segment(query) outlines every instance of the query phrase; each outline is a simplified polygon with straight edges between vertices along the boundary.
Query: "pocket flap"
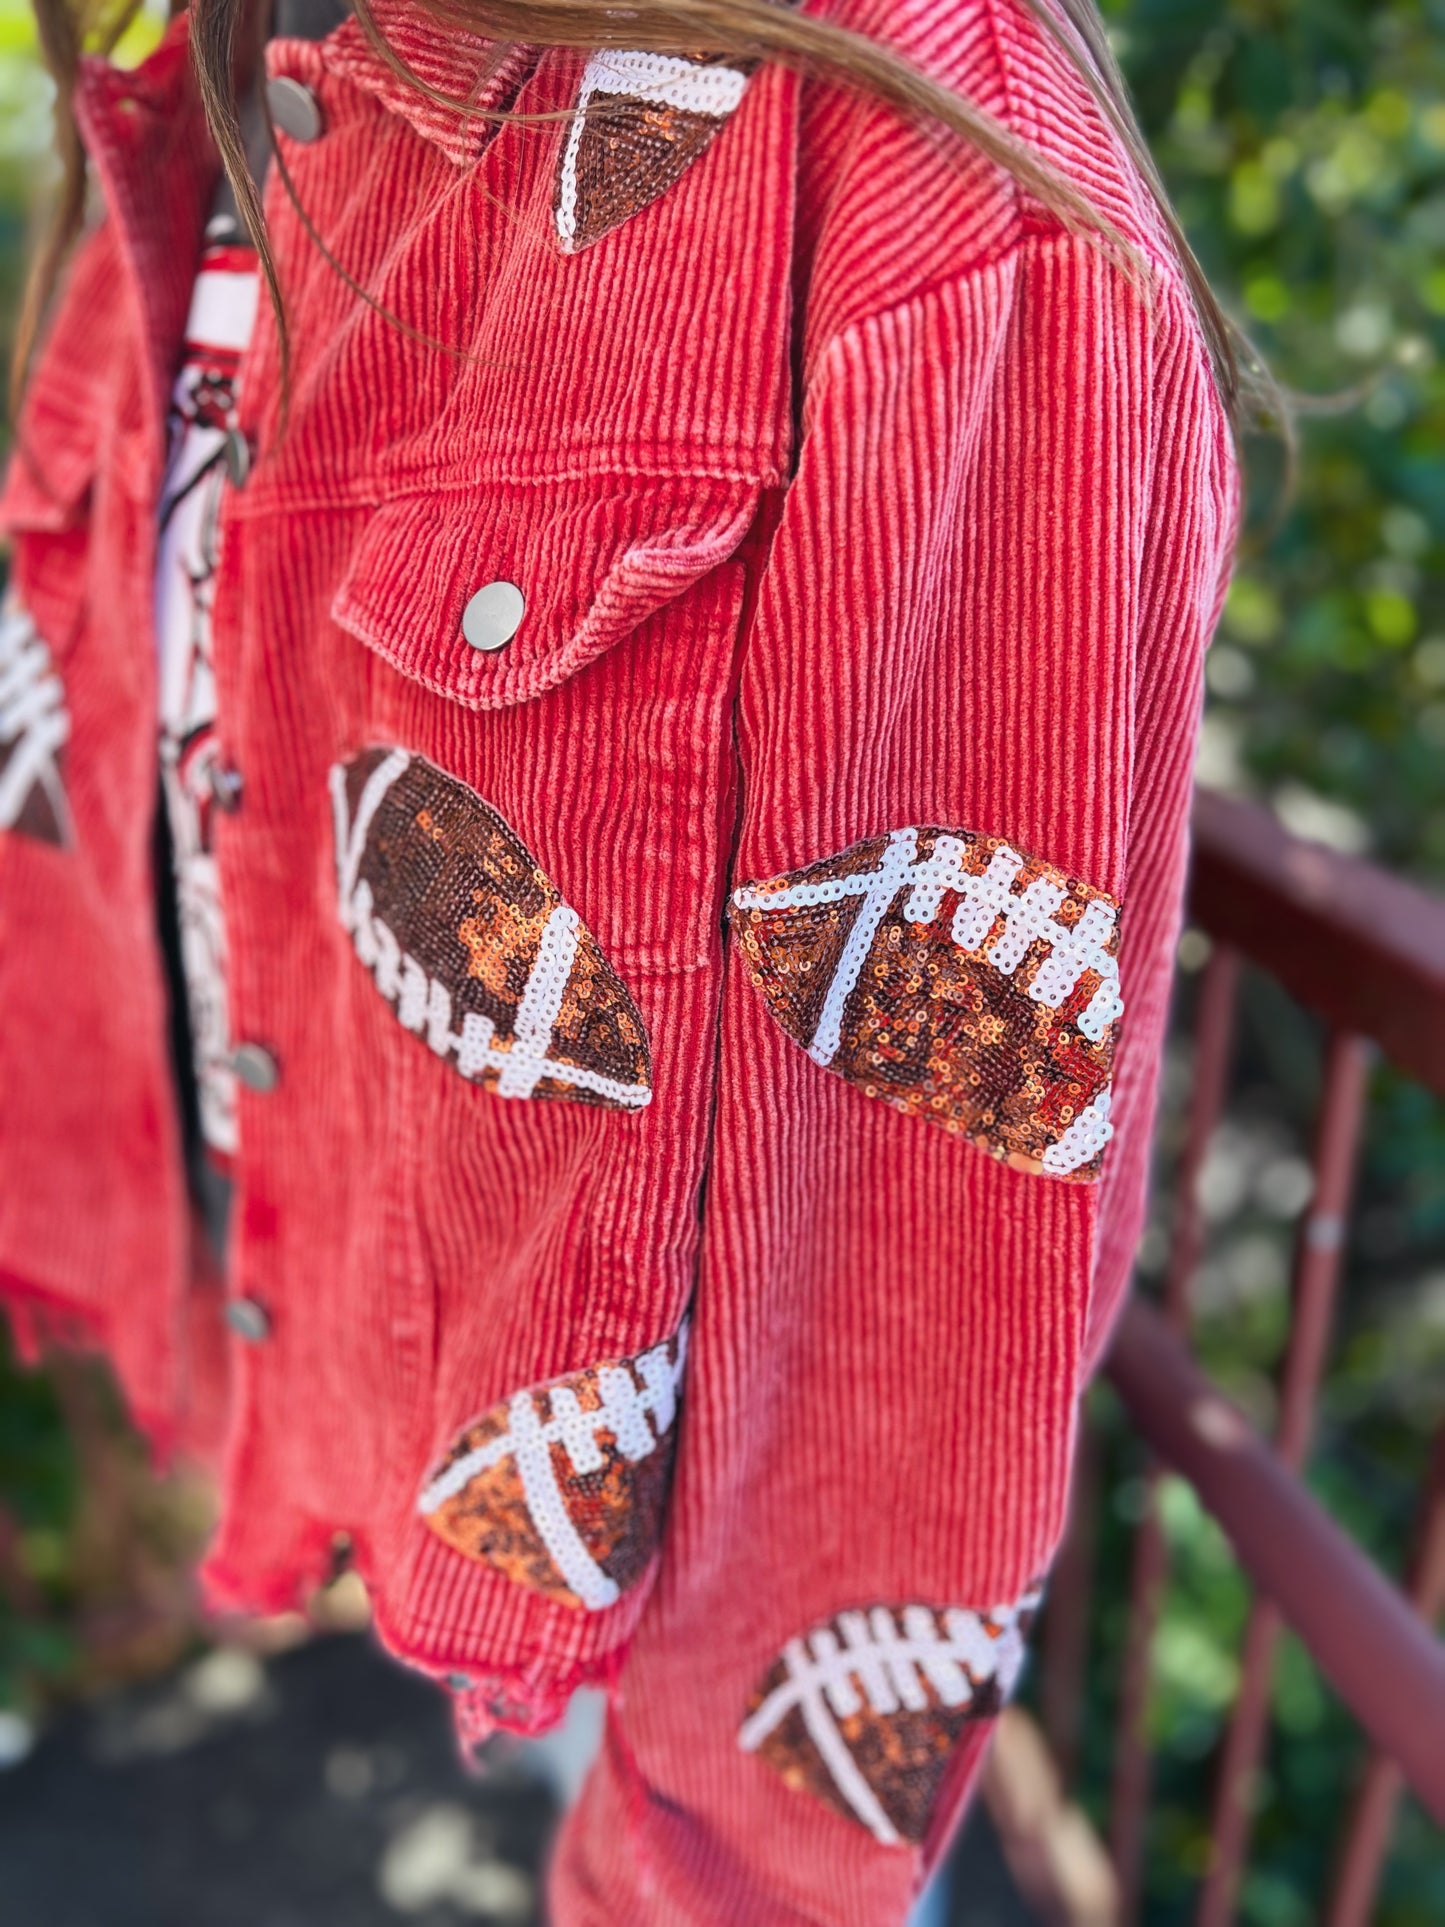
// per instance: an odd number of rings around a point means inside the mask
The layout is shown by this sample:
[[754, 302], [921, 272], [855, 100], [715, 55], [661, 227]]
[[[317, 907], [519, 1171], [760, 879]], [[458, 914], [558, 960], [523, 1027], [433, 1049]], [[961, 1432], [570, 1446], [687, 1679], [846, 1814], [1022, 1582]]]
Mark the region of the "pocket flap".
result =
[[[333, 606], [333, 618], [405, 676], [473, 710], [499, 709], [525, 701], [562, 683], [736, 551], [756, 511], [761, 489], [755, 482], [681, 476], [644, 478], [603, 474], [544, 483], [498, 484], [463, 492], [402, 498], [381, 506], [368, 521]], [[511, 638], [495, 647], [474, 647], [464, 635], [463, 615], [477, 592], [498, 583], [520, 590], [522, 612]]]
[[102, 433], [117, 431], [116, 361], [124, 343], [124, 329], [97, 326], [97, 317], [113, 316], [126, 298], [112, 227], [103, 223], [83, 237], [71, 262], [49, 331], [38, 347], [26, 380], [12, 449], [0, 493], [0, 534], [60, 533], [81, 524], [100, 461]]

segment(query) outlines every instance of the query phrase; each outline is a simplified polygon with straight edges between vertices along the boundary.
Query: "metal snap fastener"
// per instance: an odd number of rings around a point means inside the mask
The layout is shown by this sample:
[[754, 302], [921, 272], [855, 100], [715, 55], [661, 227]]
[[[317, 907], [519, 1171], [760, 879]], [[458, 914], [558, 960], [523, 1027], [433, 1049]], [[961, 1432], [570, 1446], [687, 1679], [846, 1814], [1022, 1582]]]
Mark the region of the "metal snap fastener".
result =
[[262, 1046], [254, 1043], [243, 1043], [233, 1050], [230, 1061], [232, 1070], [240, 1082], [253, 1092], [264, 1094], [274, 1091], [279, 1080], [279, 1067], [274, 1056]]
[[226, 813], [234, 813], [239, 809], [243, 791], [243, 779], [239, 771], [217, 763], [211, 763], [208, 774], [208, 782], [212, 797], [217, 807]]
[[294, 140], [303, 143], [313, 142], [322, 134], [324, 122], [320, 107], [312, 91], [300, 82], [287, 75], [269, 79], [265, 90], [270, 116], [274, 126]]
[[505, 581], [495, 581], [478, 590], [467, 603], [461, 620], [464, 639], [475, 649], [490, 652], [504, 647], [514, 636], [522, 620], [526, 605], [524, 596], [518, 586]]
[[272, 1329], [270, 1316], [263, 1306], [253, 1299], [236, 1297], [226, 1303], [224, 1314], [227, 1325], [239, 1337], [251, 1343], [262, 1343], [269, 1337]]
[[223, 462], [230, 483], [238, 489], [244, 486], [252, 470], [253, 454], [249, 440], [239, 428], [233, 427], [227, 431], [223, 445]]

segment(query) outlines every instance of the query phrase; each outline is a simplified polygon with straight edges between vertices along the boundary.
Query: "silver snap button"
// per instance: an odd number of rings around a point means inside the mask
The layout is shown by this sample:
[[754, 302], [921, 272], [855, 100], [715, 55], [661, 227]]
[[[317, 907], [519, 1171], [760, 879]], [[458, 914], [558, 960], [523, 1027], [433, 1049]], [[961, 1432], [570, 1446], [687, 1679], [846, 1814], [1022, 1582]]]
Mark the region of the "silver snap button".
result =
[[516, 633], [525, 612], [525, 598], [517, 585], [504, 581], [495, 581], [478, 590], [467, 603], [461, 620], [464, 639], [475, 649], [490, 652], [504, 647]]
[[236, 1298], [227, 1301], [224, 1314], [228, 1327], [239, 1337], [251, 1343], [263, 1343], [271, 1334], [271, 1319], [264, 1307], [256, 1301], [248, 1298]]
[[297, 142], [306, 143], [315, 141], [323, 132], [323, 119], [319, 104], [311, 90], [294, 78], [283, 76], [268, 80], [265, 91], [267, 103], [274, 126]]
[[233, 813], [239, 808], [243, 791], [243, 780], [240, 772], [223, 765], [213, 763], [210, 767], [208, 777], [209, 786], [215, 805], [227, 814]]
[[240, 1082], [253, 1092], [264, 1094], [274, 1091], [279, 1080], [279, 1067], [274, 1056], [262, 1046], [254, 1043], [243, 1043], [233, 1050], [230, 1061], [232, 1070]]
[[223, 462], [230, 483], [238, 489], [244, 486], [251, 472], [253, 456], [249, 440], [239, 428], [233, 427], [227, 431], [223, 445]]

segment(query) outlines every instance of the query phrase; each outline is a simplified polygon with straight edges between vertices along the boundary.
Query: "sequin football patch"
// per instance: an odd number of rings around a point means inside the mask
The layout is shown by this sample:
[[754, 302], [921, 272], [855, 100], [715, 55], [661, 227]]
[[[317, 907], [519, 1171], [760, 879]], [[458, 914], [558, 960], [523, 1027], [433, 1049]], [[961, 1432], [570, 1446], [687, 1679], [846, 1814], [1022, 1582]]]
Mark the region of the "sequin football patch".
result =
[[61, 848], [73, 843], [73, 826], [63, 778], [63, 753], [71, 728], [64, 690], [48, 647], [27, 612], [12, 600], [0, 612], [0, 827]]
[[401, 1022], [465, 1077], [506, 1098], [559, 1098], [635, 1112], [651, 1100], [651, 1068], [647, 1032], [635, 1003], [575, 911], [567, 905], [509, 826], [470, 789], [432, 764], [402, 749], [374, 748], [331, 770], [340, 918], [360, 959]]
[[674, 1337], [638, 1355], [605, 1363], [519, 1393], [481, 1416], [459, 1435], [421, 1494], [418, 1510], [447, 1545], [570, 1607], [597, 1612], [612, 1605], [645, 1574], [658, 1546], [675, 1450], [677, 1405], [686, 1352], [686, 1325]]
[[794, 1790], [809, 1792], [889, 1845], [922, 1842], [953, 1749], [968, 1723], [996, 1715], [1023, 1669], [1024, 1642], [1043, 1595], [1036, 1585], [1014, 1604], [982, 1611], [913, 1605], [883, 1605], [844, 1611], [788, 1644], [755, 1691], [737, 1739], [741, 1748], [769, 1763]]
[[1109, 1136], [1110, 1079], [1120, 1001], [1116, 901], [994, 837], [928, 826], [907, 828], [865, 841], [808, 868], [736, 890], [729, 911], [748, 971], [782, 1028], [820, 1065], [906, 1114], [930, 1120], [1021, 1170], [1075, 1180], [1094, 1179]]
[[585, 67], [573, 118], [560, 150], [553, 201], [554, 226], [564, 251], [577, 252], [597, 241], [664, 193], [709, 144], [741, 101], [753, 63], [733, 63], [640, 51], [603, 50], [593, 54]]

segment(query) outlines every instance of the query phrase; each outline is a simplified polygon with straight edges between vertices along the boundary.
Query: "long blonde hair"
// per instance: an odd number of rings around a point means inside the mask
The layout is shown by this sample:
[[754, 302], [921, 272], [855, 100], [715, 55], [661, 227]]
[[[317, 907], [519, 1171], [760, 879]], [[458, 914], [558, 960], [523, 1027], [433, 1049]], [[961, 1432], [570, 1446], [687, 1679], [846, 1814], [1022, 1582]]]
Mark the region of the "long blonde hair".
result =
[[[1073, 231], [1088, 232], [1137, 263], [1134, 250], [1076, 186], [971, 102], [922, 73], [879, 42], [769, 0], [635, 0], [623, 9], [584, 0], [422, 0], [443, 23], [501, 43], [589, 49], [613, 47], [775, 62], [838, 79], [882, 100], [910, 118], [946, 128], [997, 163]], [[1128, 99], [1128, 92], [1094, 0], [1020, 0], [1079, 72], [1123, 143], [1155, 201], [1189, 287], [1220, 395], [1232, 419], [1280, 420], [1277, 391], [1255, 352], [1220, 307], [1181, 227]], [[110, 52], [140, 0], [34, 0], [43, 54], [57, 89], [56, 123], [63, 179], [52, 220], [36, 253], [17, 332], [11, 396], [17, 395], [45, 306], [85, 211], [85, 157], [71, 105], [82, 50]], [[284, 313], [257, 191], [248, 169], [240, 126], [237, 74], [244, 66], [242, 36], [253, 14], [249, 0], [190, 0], [192, 50], [208, 121], [245, 224], [255, 241], [284, 333]], [[403, 65], [376, 27], [367, 0], [351, 0], [358, 18], [383, 60], [422, 94], [465, 115], [479, 110], [439, 94]]]

